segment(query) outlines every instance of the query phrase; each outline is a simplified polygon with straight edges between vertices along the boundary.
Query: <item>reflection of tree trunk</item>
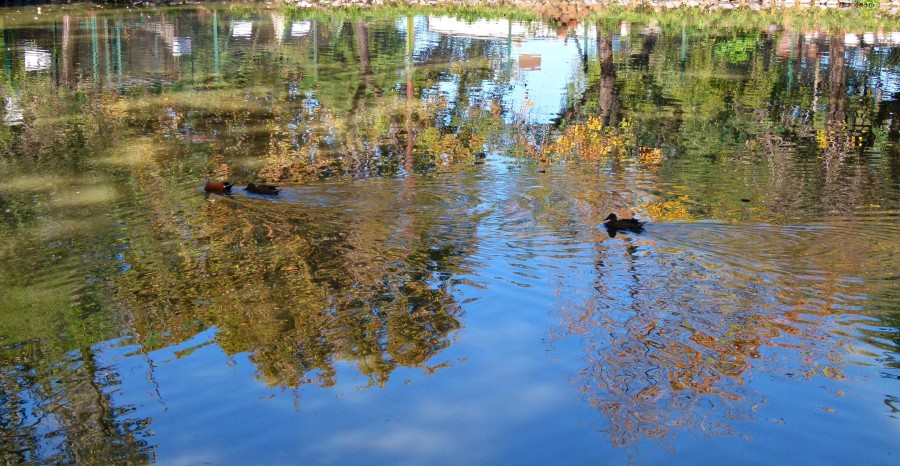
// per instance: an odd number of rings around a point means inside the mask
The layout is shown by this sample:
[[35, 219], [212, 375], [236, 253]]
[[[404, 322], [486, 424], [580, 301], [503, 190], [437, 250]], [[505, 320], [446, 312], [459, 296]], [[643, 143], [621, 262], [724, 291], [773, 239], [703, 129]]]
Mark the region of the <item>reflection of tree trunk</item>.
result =
[[371, 64], [370, 53], [368, 45], [368, 28], [365, 22], [359, 21], [354, 24], [354, 29], [359, 57], [360, 63], [360, 70], [362, 78], [361, 83], [363, 93], [367, 89], [377, 96], [382, 98], [383, 92], [375, 84]]
[[72, 75], [74, 67], [74, 55], [73, 51], [74, 41], [73, 27], [71, 18], [68, 14], [62, 17], [62, 63], [61, 78], [63, 85], [70, 86], [74, 84]]
[[351, 124], [348, 145], [351, 153], [359, 165], [362, 161], [360, 157], [363, 144], [359, 139], [358, 115], [367, 90], [369, 90], [378, 97], [382, 97], [384, 93], [375, 85], [371, 65], [370, 54], [368, 44], [368, 27], [364, 21], [357, 21], [354, 25], [354, 33], [356, 41], [360, 65], [360, 79], [352, 100], [350, 111]]
[[590, 97], [599, 93], [601, 114], [604, 124], [614, 125], [618, 123], [620, 104], [615, 86], [616, 72], [613, 60], [611, 38], [604, 39], [599, 25], [597, 31], [598, 58], [601, 66], [601, 78], [590, 83], [581, 98], [566, 109], [554, 120], [553, 126], [557, 128], [566, 122], [579, 115]]
[[650, 56], [655, 48], [658, 38], [656, 34], [649, 34], [644, 37], [644, 41], [640, 53], [632, 56], [632, 63], [637, 67], [642, 69], [645, 68], [649, 68]]
[[354, 25], [354, 33], [359, 57], [360, 69], [360, 79], [353, 97], [350, 110], [350, 133], [348, 139], [348, 149], [358, 165], [361, 161], [360, 154], [359, 132], [357, 115], [359, 114], [360, 104], [364, 97], [367, 85], [368, 77], [371, 72], [368, 44], [368, 33], [366, 24], [362, 21], [357, 21]]
[[415, 180], [413, 176], [414, 158], [413, 123], [412, 119], [414, 102], [414, 82], [413, 78], [414, 64], [415, 24], [412, 16], [407, 16], [406, 70], [406, 148], [404, 162], [404, 168], [408, 175], [407, 184], [411, 187], [415, 185]]
[[359, 57], [361, 71], [363, 75], [367, 75], [371, 73], [371, 69], [368, 45], [368, 33], [366, 24], [362, 21], [357, 21], [354, 25], [354, 29]]
[[68, 387], [66, 391], [68, 402], [55, 411], [55, 418], [66, 437], [66, 443], [76, 464], [104, 464], [127, 458], [146, 459], [141, 452], [145, 446], [127, 426], [117, 422], [115, 408], [107, 393], [108, 388], [116, 384], [115, 379], [105, 368], [98, 366], [94, 351], [86, 348], [82, 350], [82, 366], [77, 370], [79, 382]]
[[406, 119], [406, 133], [407, 140], [404, 165], [407, 172], [410, 176], [412, 174], [413, 166], [413, 127], [412, 116], [414, 97], [414, 87], [412, 75], [412, 71], [410, 69], [407, 74], [406, 89], [406, 107], [407, 112]]
[[845, 64], [843, 36], [835, 34], [830, 38], [829, 53], [829, 97], [827, 119], [830, 129], [836, 129], [844, 126], [846, 119], [846, 88], [847, 80]]
[[604, 125], [615, 126], [618, 124], [618, 120], [620, 105], [615, 85], [616, 79], [616, 72], [613, 60], [612, 43], [609, 37], [604, 38], [598, 27], [597, 40], [598, 54], [601, 67], [600, 90], [600, 107], [602, 120]]
[[846, 178], [843, 173], [844, 159], [854, 151], [852, 137], [847, 127], [846, 103], [847, 99], [847, 74], [845, 65], [845, 48], [843, 40], [843, 34], [836, 33], [831, 36], [829, 43], [828, 103], [825, 126], [825, 134], [828, 145], [823, 151], [825, 178], [824, 192], [821, 197], [831, 203], [835, 211], [844, 211], [853, 208], [858, 202], [857, 189], [850, 190], [846, 189], [849, 182], [859, 182], [858, 178], [854, 177]]

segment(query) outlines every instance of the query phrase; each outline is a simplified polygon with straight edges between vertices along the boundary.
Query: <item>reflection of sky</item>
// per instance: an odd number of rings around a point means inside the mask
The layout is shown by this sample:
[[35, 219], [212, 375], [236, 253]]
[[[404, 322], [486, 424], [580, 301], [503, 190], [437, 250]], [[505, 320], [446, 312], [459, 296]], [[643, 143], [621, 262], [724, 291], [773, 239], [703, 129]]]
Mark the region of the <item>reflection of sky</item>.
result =
[[890, 98], [900, 91], [900, 76], [895, 68], [882, 66], [875, 68], [871, 62], [877, 57], [882, 60], [896, 49], [888, 47], [877, 47], [873, 47], [867, 54], [858, 49], [849, 49], [846, 53], [846, 63], [849, 68], [865, 77], [865, 84], [866, 88], [882, 91], [884, 98]]
[[[524, 113], [530, 123], [548, 123], [564, 109], [568, 88], [572, 82], [583, 83], [580, 71], [581, 63], [581, 52], [578, 41], [584, 42], [584, 28], [578, 28], [575, 32], [577, 37], [566, 39], [551, 37], [542, 30], [537, 30], [536, 35], [545, 37], [526, 36], [530, 28], [520, 22], [510, 24], [507, 20], [470, 23], [454, 19], [417, 17], [415, 21], [416, 37], [414, 48], [417, 57], [428, 52], [445, 35], [450, 35], [459, 40], [490, 41], [503, 46], [504, 54], [501, 58], [503, 67], [508, 65], [511, 69], [512, 91], [504, 93], [504, 106], [513, 111], [506, 116], [508, 122]], [[457, 97], [458, 84], [454, 78], [437, 83], [437, 90], [448, 97], [451, 102]], [[520, 69], [521, 56], [534, 56], [540, 61], [540, 68]], [[496, 89], [498, 84], [505, 80], [502, 69], [498, 71], [494, 82], [485, 82], [480, 85], [485, 93]], [[394, 23], [400, 32], [406, 34], [406, 20]], [[587, 32], [588, 41], [596, 36], [595, 28], [589, 28]]]
[[[540, 55], [541, 64], [538, 70], [521, 71], [514, 79], [515, 86], [510, 94], [506, 96], [506, 106], [516, 112], [526, 109], [531, 114], [531, 121], [535, 123], [548, 123], [564, 109], [567, 91], [570, 83], [580, 83], [584, 79], [577, 79], [580, 75], [581, 58], [574, 40], [565, 41], [561, 39], [533, 39], [512, 46], [512, 59], [515, 67], [521, 55]], [[534, 105], [527, 108], [529, 103]]]
[[173, 56], [178, 57], [192, 54], [192, 39], [189, 37], [174, 37], [172, 47], [173, 52]]
[[[413, 53], [415, 57], [418, 57], [432, 48], [440, 38], [441, 34], [428, 30], [428, 18], [424, 16], [416, 16], [413, 20], [415, 36], [415, 43], [413, 47]], [[405, 38], [407, 34], [407, 19], [401, 19], [395, 22], [395, 27]]]
[[[207, 330], [186, 342], [142, 355], [135, 346], [107, 346], [99, 350], [101, 366], [111, 365], [121, 382], [112, 392], [113, 406], [137, 408], [128, 415], [150, 419], [155, 458], [160, 464], [232, 463], [277, 464], [593, 464], [664, 464], [685, 458], [696, 464], [765, 464], [770, 457], [808, 459], [811, 465], [833, 457], [835, 464], [878, 464], [897, 430], [845, 429], [860, 418], [888, 427], [894, 421], [878, 411], [878, 401], [891, 380], [870, 380], [853, 387], [854, 397], [835, 396], [834, 389], [848, 382], [817, 378], [807, 383], [776, 373], [747, 373], [736, 397], [764, 393], [766, 402], [754, 407], [754, 422], [734, 422], [740, 435], [719, 437], [698, 430], [629, 448], [614, 447], [606, 436], [604, 415], [582, 398], [578, 376], [593, 354], [585, 354], [583, 337], [555, 339], [548, 328], [561, 325], [554, 310], [560, 301], [578, 301], [600, 289], [634, 306], [607, 311], [618, 316], [663, 315], [668, 301], [659, 303], [656, 314], [636, 303], [635, 294], [649, 294], [647, 304], [666, 296], [638, 278], [665, 272], [679, 251], [697, 257], [679, 242], [707, 229], [683, 224], [659, 224], [643, 236], [593, 242], [564, 238], [547, 226], [511, 231], [499, 208], [481, 224], [471, 270], [456, 277], [469, 283], [453, 287], [454, 298], [463, 305], [463, 327], [452, 335], [453, 343], [427, 363], [450, 365], [429, 376], [423, 368], [397, 368], [385, 386], [364, 388], [368, 381], [350, 362], [336, 361], [337, 385], [328, 389], [309, 384], [295, 390], [267, 387], [260, 379], [250, 354], [226, 355], [216, 343], [216, 330]], [[520, 194], [539, 192], [554, 182], [550, 176], [510, 175], [498, 169], [485, 174], [486, 206], [524, 201]], [[873, 445], [854, 462], [846, 445]], [[819, 440], [835, 432], [847, 432], [844, 441], [823, 445]], [[714, 412], [708, 421], [730, 423], [729, 412]], [[592, 337], [601, 338], [622, 328], [598, 327]], [[663, 377], [651, 358], [647, 360], [647, 373]], [[353, 190], [366, 189], [365, 184], [353, 184]], [[866, 368], [848, 366], [848, 373]], [[820, 407], [835, 407], [833, 415]], [[309, 198], [318, 198], [312, 185]]]

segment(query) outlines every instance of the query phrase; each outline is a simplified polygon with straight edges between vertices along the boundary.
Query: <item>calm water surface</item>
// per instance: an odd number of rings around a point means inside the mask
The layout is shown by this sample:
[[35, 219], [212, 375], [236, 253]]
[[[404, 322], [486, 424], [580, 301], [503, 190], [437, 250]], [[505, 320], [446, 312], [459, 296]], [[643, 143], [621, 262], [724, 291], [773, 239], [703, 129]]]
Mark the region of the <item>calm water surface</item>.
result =
[[[45, 10], [0, 11], [5, 66], [0, 75], [0, 259], [0, 458], [8, 463], [284, 464], [288, 463], [417, 464], [683, 463], [688, 464], [895, 464], [900, 453], [900, 145], [900, 52], [896, 32], [719, 21], [705, 24], [606, 17], [563, 30], [536, 21], [427, 15], [352, 17], [215, 7], [168, 10]], [[599, 225], [609, 212], [630, 207], [650, 222], [644, 232], [610, 234]], [[237, 183], [233, 196], [204, 195], [206, 175]], [[253, 180], [282, 186], [277, 197], [249, 194], [241, 188]]]

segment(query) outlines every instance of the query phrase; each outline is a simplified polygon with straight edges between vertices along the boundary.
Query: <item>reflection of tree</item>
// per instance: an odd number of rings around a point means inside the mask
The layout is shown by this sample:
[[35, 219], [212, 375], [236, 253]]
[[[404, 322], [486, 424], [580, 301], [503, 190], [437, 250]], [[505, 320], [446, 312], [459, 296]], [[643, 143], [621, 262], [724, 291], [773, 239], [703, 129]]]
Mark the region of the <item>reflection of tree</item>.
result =
[[[219, 202], [209, 205], [202, 220], [159, 218], [160, 229], [133, 234], [135, 238], [153, 239], [148, 244], [134, 244], [130, 250], [145, 252], [158, 260], [138, 260], [133, 273], [118, 279], [118, 301], [135, 316], [135, 327], [144, 347], [151, 348], [186, 339], [211, 324], [219, 328], [217, 343], [229, 353], [249, 352], [264, 379], [271, 384], [295, 386], [307, 382], [334, 384], [338, 359], [352, 361], [374, 383], [383, 384], [397, 365], [422, 366], [449, 343], [448, 334], [460, 326], [446, 282], [461, 258], [472, 248], [470, 231], [448, 241], [445, 208], [462, 209], [452, 198], [441, 200], [442, 208], [434, 208], [435, 198], [404, 187], [403, 193], [373, 194], [372, 203], [350, 215], [333, 218], [334, 212], [290, 207], [281, 210]], [[461, 124], [435, 136], [425, 129], [448, 102], [417, 95], [416, 88], [426, 88], [435, 75], [414, 76], [408, 69], [404, 94], [380, 92], [394, 87], [395, 74], [373, 69], [369, 24], [358, 20], [337, 45], [337, 57], [356, 57], [360, 67], [348, 69], [357, 79], [320, 77], [318, 90], [297, 99], [268, 99], [270, 105], [247, 104], [242, 87], [234, 92], [220, 91], [216, 102], [185, 100], [172, 109], [170, 100], [145, 100], [141, 106], [127, 109], [132, 123], [180, 141], [219, 135], [207, 165], [222, 175], [247, 172], [229, 162], [245, 153], [265, 153], [265, 165], [257, 172], [272, 181], [299, 181], [311, 172], [330, 170], [365, 175], [371, 170], [389, 170], [403, 164], [409, 173], [448, 152], [452, 164], [470, 160], [476, 147], [472, 130], [456, 132], [473, 119], [470, 106], [458, 106]], [[149, 192], [169, 192], [150, 166], [135, 171], [138, 184]], [[158, 195], [147, 198], [154, 212], [172, 212], [178, 200]], [[196, 238], [191, 249], [164, 239], [175, 233]], [[410, 47], [406, 50], [387, 47], [377, 52], [412, 59]], [[396, 127], [395, 122], [403, 122], [406, 137], [395, 146]], [[267, 132], [247, 133], [259, 121], [267, 122]], [[344, 67], [323, 57], [317, 65], [324, 68]], [[404, 44], [391, 38], [379, 46]], [[264, 84], [271, 74], [251, 78]], [[167, 165], [169, 154], [157, 163]]]
[[[145, 259], [135, 266], [135, 273], [118, 278], [122, 303], [135, 317], [135, 327], [145, 346], [153, 347], [188, 338], [200, 329], [213, 324], [218, 328], [217, 343], [227, 352], [249, 352], [264, 379], [271, 384], [294, 386], [312, 381], [326, 385], [334, 384], [336, 360], [351, 360], [373, 383], [384, 384], [396, 366], [425, 366], [432, 357], [449, 344], [448, 334], [459, 327], [457, 307], [448, 289], [447, 279], [458, 271], [458, 262], [470, 250], [473, 234], [433, 204], [438, 199], [415, 193], [401, 217], [393, 209], [403, 191], [400, 184], [364, 194], [348, 192], [339, 202], [360, 206], [354, 216], [336, 216], [332, 209], [268, 207], [264, 204], [213, 203], [195, 223], [168, 228], [173, 231], [194, 231], [200, 249], [167, 249], [163, 232], [146, 232], [137, 237], [158, 238], [145, 245], [133, 245], [134, 254], [160, 255], [158, 261]], [[450, 198], [454, 209], [466, 208], [465, 196], [458, 202]], [[451, 237], [444, 234], [452, 225], [456, 231]]]
[[[636, 238], [628, 244], [598, 243], [595, 283], [584, 289], [561, 290], [559, 336], [574, 336], [584, 343], [585, 367], [573, 377], [586, 399], [606, 416], [611, 440], [619, 446], [644, 438], [666, 438], [682, 430], [702, 431], [710, 435], [731, 434], [734, 422], [751, 420], [756, 406], [766, 401], [764, 395], [745, 388], [748, 377], [843, 378], [844, 355], [850, 340], [842, 328], [832, 328], [833, 319], [852, 301], [848, 296], [869, 296], [876, 307], [892, 300], [884, 295], [889, 285], [877, 282], [848, 284], [843, 277], [860, 276], [874, 264], [852, 259], [863, 257], [886, 259], [898, 248], [895, 240], [859, 234], [848, 228], [837, 234], [812, 228], [786, 228], [727, 226], [685, 236], [661, 235], [667, 247], [666, 254], [645, 254], [656, 243]], [[720, 419], [720, 424], [710, 424], [710, 418]], [[780, 241], [772, 242], [771, 235], [779, 235]]]
[[118, 384], [117, 375], [112, 368], [99, 366], [93, 350], [85, 349], [62, 365], [46, 354], [40, 346], [32, 343], [13, 351], [6, 349], [0, 355], [0, 426], [2, 426], [0, 456], [6, 463], [75, 463], [80, 464], [141, 463], [153, 460], [145, 438], [149, 434], [147, 420], [122, 417], [122, 407], [115, 406], [108, 393]]
[[604, 124], [613, 127], [618, 125], [620, 104], [618, 96], [616, 92], [616, 76], [615, 65], [613, 62], [613, 56], [611, 38], [602, 36], [602, 31], [598, 30], [597, 39], [598, 54], [601, 70], [599, 98], [600, 104], [600, 111]]
[[[104, 364], [102, 352], [93, 345], [121, 334], [116, 321], [122, 317], [108, 302], [102, 279], [117, 270], [108, 257], [116, 250], [118, 230], [109, 220], [109, 200], [115, 198], [115, 174], [90, 169], [106, 143], [99, 135], [120, 123], [107, 115], [91, 111], [91, 101], [103, 99], [95, 92], [72, 92], [62, 80], [58, 89], [39, 79], [28, 79], [23, 94], [29, 122], [16, 133], [3, 156], [14, 167], [17, 180], [31, 180], [25, 189], [0, 190], [0, 203], [7, 214], [0, 224], [0, 258], [5, 266], [0, 271], [0, 394], [0, 460], [9, 463], [59, 463], [102, 464], [152, 461], [152, 454], [145, 439], [149, 436], [148, 419], [122, 415], [132, 407], [116, 405], [112, 395], [119, 384], [118, 368]], [[72, 194], [90, 194], [82, 200]]]
[[[619, 122], [619, 113], [621, 105], [616, 85], [616, 66], [613, 60], [612, 41], [611, 35], [607, 33], [598, 24], [596, 41], [597, 51], [597, 62], [599, 62], [600, 73], [599, 77], [595, 76], [589, 83], [587, 88], [580, 98], [561, 113], [556, 119], [557, 126], [582, 116], [585, 112], [585, 107], [591, 99], [597, 98], [600, 117], [604, 125], [616, 127]], [[586, 71], [589, 64], [585, 63]]]

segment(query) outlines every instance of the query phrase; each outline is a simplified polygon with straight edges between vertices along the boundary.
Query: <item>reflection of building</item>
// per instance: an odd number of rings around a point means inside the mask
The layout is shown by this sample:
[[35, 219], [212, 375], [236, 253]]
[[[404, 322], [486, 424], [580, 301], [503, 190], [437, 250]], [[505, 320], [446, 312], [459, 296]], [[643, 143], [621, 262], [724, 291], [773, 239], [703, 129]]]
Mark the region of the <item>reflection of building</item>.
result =
[[50, 66], [52, 59], [51, 52], [35, 48], [29, 47], [24, 50], [24, 64], [26, 71], [36, 71], [48, 69]]
[[281, 44], [284, 39], [285, 30], [287, 23], [286, 19], [284, 15], [272, 13], [271, 18], [277, 44]]
[[[537, 123], [548, 123], [563, 110], [570, 84], [584, 79], [581, 71], [583, 55], [581, 41], [587, 51], [587, 42], [596, 36], [596, 27], [591, 26], [575, 28], [563, 37], [557, 37], [556, 32], [543, 24], [514, 22], [507, 20], [480, 20], [469, 22], [447, 17], [428, 17], [427, 30], [435, 39], [419, 41], [419, 44], [436, 44], [438, 36], [448, 36], [454, 39], [484, 40], [496, 43], [506, 42], [502, 56], [507, 65], [518, 64], [517, 70], [526, 72], [514, 78], [514, 89], [504, 97], [508, 106], [519, 111], [528, 111], [528, 118]], [[455, 83], [447, 82], [439, 87], [449, 96], [455, 95]], [[416, 54], [424, 52], [417, 48]], [[399, 25], [400, 30], [404, 30], [404, 25]]]
[[541, 64], [541, 55], [522, 54], [518, 56], [519, 62], [519, 68], [524, 71], [531, 71], [540, 70]]
[[505, 39], [510, 38], [518, 40], [522, 40], [529, 36], [527, 28], [521, 23], [514, 23], [509, 20], [490, 20], [482, 19], [472, 22], [468, 22], [448, 17], [430, 17], [428, 21], [428, 30], [434, 32], [460, 37]]
[[311, 27], [311, 21], [296, 21], [292, 23], [291, 30], [291, 37], [301, 37], [305, 36], [310, 33]]
[[253, 26], [253, 22], [248, 20], [237, 20], [232, 22], [231, 33], [231, 37], [242, 38], [250, 38], [252, 35]]
[[21, 97], [13, 94], [7, 94], [5, 101], [5, 110], [3, 118], [4, 124], [8, 126], [15, 126], [23, 124], [23, 112], [20, 101]]
[[776, 54], [779, 58], [788, 58], [792, 56], [793, 50], [795, 43], [791, 33], [786, 32], [781, 35], [781, 37], [777, 43]]
[[892, 32], [880, 34], [877, 35], [877, 39], [883, 44], [896, 45], [900, 45], [900, 32]]
[[172, 47], [173, 56], [177, 57], [192, 54], [192, 39], [189, 37], [174, 37]]

